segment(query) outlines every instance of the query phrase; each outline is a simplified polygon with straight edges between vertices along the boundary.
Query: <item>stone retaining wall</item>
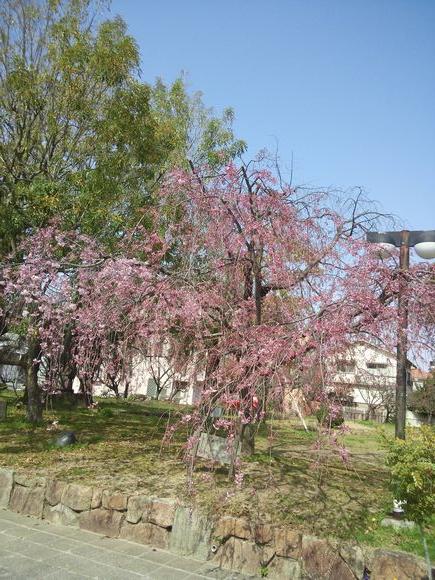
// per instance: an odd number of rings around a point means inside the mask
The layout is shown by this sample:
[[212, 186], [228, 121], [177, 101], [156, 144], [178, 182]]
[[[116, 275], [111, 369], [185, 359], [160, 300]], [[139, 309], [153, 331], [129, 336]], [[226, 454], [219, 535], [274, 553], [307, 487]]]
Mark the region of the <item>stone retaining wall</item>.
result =
[[23, 475], [8, 469], [0, 469], [0, 507], [31, 516], [45, 519], [55, 524], [75, 526], [114, 538], [121, 538], [203, 560], [211, 560], [221, 567], [250, 575], [265, 575], [272, 579], [310, 579], [349, 580], [362, 579], [365, 570], [370, 570], [370, 580], [422, 580], [426, 577], [424, 560], [405, 553], [380, 550], [363, 550], [357, 546], [340, 544], [302, 534], [287, 528], [265, 524], [253, 524], [241, 518], [223, 517], [214, 522], [198, 512], [171, 499], [162, 499], [140, 495], [131, 495], [40, 477]]

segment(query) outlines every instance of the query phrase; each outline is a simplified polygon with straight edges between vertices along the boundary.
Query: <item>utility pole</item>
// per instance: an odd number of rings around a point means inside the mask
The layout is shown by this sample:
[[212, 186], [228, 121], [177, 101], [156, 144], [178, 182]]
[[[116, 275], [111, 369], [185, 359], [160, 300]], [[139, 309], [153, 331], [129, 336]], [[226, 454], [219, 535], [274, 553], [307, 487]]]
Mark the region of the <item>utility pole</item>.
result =
[[406, 292], [407, 280], [407, 275], [409, 268], [409, 232], [405, 230], [401, 232], [401, 239], [399, 269], [398, 317], [397, 350], [396, 377], [396, 410], [395, 433], [395, 438], [405, 439], [407, 383], [408, 382], [407, 345], [408, 313], [408, 297]]
[[408, 299], [406, 290], [408, 282], [408, 273], [410, 260], [409, 251], [410, 247], [414, 247], [419, 256], [426, 259], [435, 258], [435, 230], [427, 231], [413, 231], [404, 230], [384, 233], [367, 232], [367, 241], [385, 246], [396, 247], [400, 248], [399, 275], [398, 310], [396, 381], [396, 405], [395, 438], [405, 439], [406, 417], [406, 401], [408, 377], [407, 344], [408, 316]]

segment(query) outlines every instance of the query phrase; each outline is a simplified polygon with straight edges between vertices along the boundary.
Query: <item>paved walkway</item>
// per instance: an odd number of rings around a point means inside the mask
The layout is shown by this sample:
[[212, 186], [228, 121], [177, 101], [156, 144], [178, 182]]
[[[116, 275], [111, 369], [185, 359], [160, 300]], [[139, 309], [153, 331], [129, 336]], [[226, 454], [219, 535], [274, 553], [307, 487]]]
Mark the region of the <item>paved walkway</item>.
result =
[[0, 580], [10, 579], [43, 580], [72, 580], [88, 578], [108, 580], [126, 580], [144, 578], [151, 580], [198, 580], [202, 579], [243, 580], [242, 575], [218, 569], [211, 564], [176, 556], [168, 552], [117, 539], [112, 539], [76, 528], [59, 526], [4, 510], [0, 510]]

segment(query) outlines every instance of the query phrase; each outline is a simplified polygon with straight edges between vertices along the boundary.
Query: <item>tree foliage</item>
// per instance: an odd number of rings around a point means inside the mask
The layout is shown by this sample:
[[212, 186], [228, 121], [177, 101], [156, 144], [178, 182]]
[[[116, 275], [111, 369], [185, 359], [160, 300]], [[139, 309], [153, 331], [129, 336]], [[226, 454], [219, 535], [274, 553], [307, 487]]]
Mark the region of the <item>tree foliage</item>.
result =
[[165, 167], [171, 169], [175, 167], [188, 169], [191, 162], [196, 168], [207, 166], [208, 170], [215, 171], [239, 156], [246, 151], [246, 143], [242, 140], [235, 137], [233, 129], [234, 111], [230, 108], [225, 109], [220, 117], [216, 116], [212, 108], [208, 108], [204, 105], [201, 91], [189, 96], [183, 77], [179, 77], [172, 85], [168, 86], [159, 78], [153, 87], [151, 98], [151, 103], [159, 124], [171, 126], [176, 145], [169, 156]]
[[396, 439], [387, 441], [388, 451], [387, 463], [391, 470], [391, 488], [395, 499], [406, 502], [406, 516], [420, 524], [427, 523], [432, 517], [435, 510], [435, 432], [430, 426], [423, 426], [418, 428], [411, 428], [407, 430], [407, 440]]
[[243, 143], [235, 140], [231, 130], [232, 113], [226, 112], [221, 119], [215, 118], [202, 104], [200, 97], [189, 97], [181, 80], [168, 87], [159, 81], [154, 87], [140, 80], [139, 71], [140, 59], [136, 42], [127, 32], [125, 22], [119, 17], [104, 21], [100, 4], [92, 0], [6, 0], [0, 8], [0, 233], [2, 254], [13, 251], [24, 233], [46, 225], [55, 216], [67, 230], [79, 228], [81, 232], [97, 236], [112, 247], [126, 229], [139, 221], [146, 225], [146, 209], [151, 205], [154, 187], [166, 170], [177, 164], [186, 164], [188, 155], [226, 160], [243, 149]]
[[[119, 379], [128, 378], [135, 356], [161, 355], [162, 344], [173, 368], [204, 371], [205, 381], [198, 410], [189, 417], [194, 431], [203, 426], [216, 404], [236, 410], [233, 420], [219, 424], [235, 437], [261, 420], [271, 403], [282, 402], [293, 388], [304, 388], [321, 403], [328, 404], [328, 371], [323, 361], [347, 348], [353, 340], [370, 335], [392, 346], [395, 342], [397, 281], [393, 265], [378, 261], [373, 248], [364, 242], [364, 229], [379, 218], [378, 213], [360, 209], [357, 200], [340, 213], [330, 207], [327, 194], [304, 193], [279, 183], [262, 161], [248, 165], [229, 164], [215, 178], [203, 180], [196, 171], [175, 170], [164, 179], [151, 215], [153, 230], [138, 227], [128, 230], [112, 255], [98, 240], [75, 231], [63, 232], [53, 225], [28, 238], [22, 247], [24, 261], [6, 268], [3, 292], [6, 319], [21, 318], [25, 311], [30, 335], [39, 335], [41, 350], [38, 360], [49, 360], [46, 389], [59, 389], [66, 329], [73, 334], [71, 354], [77, 375], [89, 390], [101, 371]], [[420, 321], [432, 303], [431, 267], [419, 265], [410, 271], [409, 290], [411, 310]], [[319, 368], [319, 382], [301, 385], [300, 376], [309, 368]], [[411, 335], [419, 345], [430, 329], [416, 322]], [[178, 219], [168, 218], [168, 207]]]
[[425, 380], [422, 387], [412, 392], [410, 395], [408, 403], [409, 408], [414, 411], [428, 416], [429, 424], [430, 424], [432, 417], [435, 413], [435, 378], [432, 374], [429, 378]]

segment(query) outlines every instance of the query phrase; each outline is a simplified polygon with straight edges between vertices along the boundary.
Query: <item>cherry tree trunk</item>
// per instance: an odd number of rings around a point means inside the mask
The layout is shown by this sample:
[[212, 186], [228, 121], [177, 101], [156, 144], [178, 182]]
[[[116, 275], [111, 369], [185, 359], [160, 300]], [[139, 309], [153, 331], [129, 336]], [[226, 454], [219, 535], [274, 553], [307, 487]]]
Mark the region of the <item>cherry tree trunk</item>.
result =
[[90, 406], [93, 402], [92, 385], [92, 381], [88, 378], [79, 377], [80, 385], [80, 390], [83, 395], [86, 406]]
[[237, 458], [237, 450], [240, 446], [240, 454], [245, 457], [253, 455], [255, 452], [255, 426], [252, 424], [243, 424], [240, 420], [236, 427], [236, 435], [234, 443], [234, 452], [231, 456], [228, 475], [230, 480], [234, 478], [236, 470]]
[[245, 424], [241, 426], [240, 438], [241, 450], [241, 454], [245, 456], [249, 456], [255, 454], [255, 426], [252, 424]]
[[68, 324], [65, 329], [63, 350], [61, 357], [61, 362], [60, 381], [62, 386], [62, 390], [67, 393], [73, 393], [73, 382], [76, 375], [76, 366], [73, 360], [73, 328], [71, 324]]
[[27, 402], [27, 420], [32, 423], [39, 423], [42, 419], [42, 411], [41, 390], [38, 381], [39, 362], [34, 362], [39, 358], [40, 350], [39, 340], [36, 338], [30, 338], [28, 344], [28, 361], [26, 369], [26, 380]]

